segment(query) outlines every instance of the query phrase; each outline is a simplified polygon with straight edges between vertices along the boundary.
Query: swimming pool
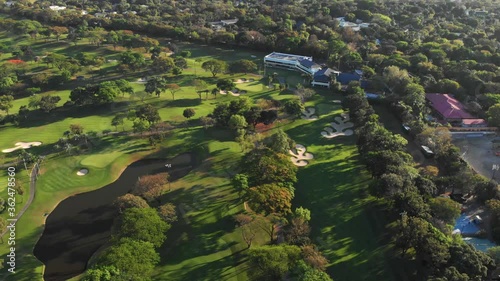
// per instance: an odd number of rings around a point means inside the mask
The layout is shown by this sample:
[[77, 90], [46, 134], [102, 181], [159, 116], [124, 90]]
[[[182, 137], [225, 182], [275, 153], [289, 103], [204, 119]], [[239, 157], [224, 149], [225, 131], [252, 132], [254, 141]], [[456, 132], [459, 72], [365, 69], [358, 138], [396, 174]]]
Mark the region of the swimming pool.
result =
[[460, 233], [465, 236], [477, 234], [480, 230], [480, 227], [468, 216], [464, 214], [462, 214], [456, 221], [456, 223], [454, 227], [454, 230], [460, 230]]

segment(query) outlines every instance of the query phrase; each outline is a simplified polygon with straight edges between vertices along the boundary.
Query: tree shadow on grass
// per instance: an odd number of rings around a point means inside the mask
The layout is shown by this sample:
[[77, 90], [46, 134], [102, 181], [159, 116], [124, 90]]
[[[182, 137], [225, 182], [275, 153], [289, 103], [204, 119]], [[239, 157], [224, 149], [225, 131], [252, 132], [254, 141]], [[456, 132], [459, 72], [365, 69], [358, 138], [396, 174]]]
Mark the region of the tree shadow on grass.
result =
[[127, 105], [127, 102], [117, 102], [113, 104], [94, 106], [86, 106], [78, 107], [74, 106], [70, 107], [60, 107], [53, 111], [49, 113], [44, 113], [39, 110], [30, 112], [28, 119], [24, 121], [19, 123], [19, 128], [28, 128], [37, 127], [61, 121], [68, 118], [83, 118], [91, 116], [98, 116], [105, 117], [113, 115], [117, 111], [121, 109], [125, 109]]
[[[4, 268], [0, 270], [0, 280], [11, 281], [23, 281], [40, 280], [42, 277], [41, 268], [37, 267], [42, 263], [32, 254], [34, 245], [43, 231], [43, 226], [38, 226], [31, 233], [26, 236], [20, 237], [16, 237], [16, 245], [14, 246], [16, 249], [16, 262], [15, 275], [7, 271], [10, 266], [6, 264], [7, 260], [6, 253], [2, 256]], [[7, 233], [4, 237], [4, 245], [1, 245], [6, 248], [7, 238]]]
[[[202, 102], [196, 95], [197, 94], [193, 93], [193, 98], [194, 99], [183, 99], [169, 100], [166, 104], [166, 106], [173, 107], [192, 107], [200, 105]], [[195, 96], [197, 97], [195, 98], [194, 98]]]
[[[309, 208], [313, 215], [311, 220], [312, 232], [312, 238], [333, 264], [328, 268], [328, 272], [339, 280], [370, 280], [374, 278], [378, 280], [388, 280], [387, 263], [385, 257], [387, 247], [380, 241], [386, 227], [371, 224], [373, 218], [368, 215], [372, 211], [373, 199], [367, 194], [366, 189], [369, 183], [368, 177], [359, 177], [363, 169], [356, 160], [356, 154], [341, 159], [315, 164], [300, 170], [298, 174], [299, 180], [293, 205]], [[360, 273], [352, 276], [352, 272]]]

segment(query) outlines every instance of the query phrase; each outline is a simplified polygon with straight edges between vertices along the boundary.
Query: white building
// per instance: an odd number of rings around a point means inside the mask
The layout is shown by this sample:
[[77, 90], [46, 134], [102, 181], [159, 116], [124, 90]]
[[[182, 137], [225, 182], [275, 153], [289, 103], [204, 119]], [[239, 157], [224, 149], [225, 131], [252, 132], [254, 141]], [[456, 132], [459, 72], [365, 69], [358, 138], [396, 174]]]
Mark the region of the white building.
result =
[[63, 6], [59, 6], [55, 5], [53, 6], [49, 6], [50, 9], [54, 11], [57, 11], [64, 10], [67, 8]]
[[330, 81], [332, 80], [332, 76], [334, 75], [338, 76], [340, 72], [334, 70], [326, 67], [322, 67], [318, 64], [314, 62], [312, 57], [297, 55], [274, 52], [264, 57], [264, 63], [266, 67], [270, 67], [281, 68], [296, 71], [313, 76], [312, 77], [311, 86], [317, 86], [330, 87]]
[[312, 57], [297, 55], [274, 52], [264, 57], [264, 62], [265, 66], [281, 68], [299, 71], [306, 74], [312, 75], [321, 69], [321, 66], [317, 64], [313, 61]]

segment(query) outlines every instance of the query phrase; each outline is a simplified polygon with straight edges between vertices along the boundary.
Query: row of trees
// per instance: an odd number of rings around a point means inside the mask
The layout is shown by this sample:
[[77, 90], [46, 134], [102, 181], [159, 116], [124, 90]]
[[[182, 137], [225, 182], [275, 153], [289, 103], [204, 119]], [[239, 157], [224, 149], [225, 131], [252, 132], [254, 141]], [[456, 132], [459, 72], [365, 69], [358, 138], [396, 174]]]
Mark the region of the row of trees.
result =
[[114, 221], [111, 243], [97, 258], [86, 272], [83, 280], [89, 281], [100, 280], [144, 280], [150, 277], [154, 268], [160, 260], [158, 250], [165, 240], [167, 231], [177, 219], [175, 207], [172, 203], [162, 204], [161, 199], [168, 182], [168, 173], [142, 176], [138, 179], [131, 193], [126, 194], [116, 199], [113, 205], [117, 208], [119, 215]]
[[91, 105], [95, 105], [108, 104], [113, 102], [118, 96], [122, 96], [126, 93], [133, 95], [134, 92], [128, 81], [121, 79], [119, 80], [102, 82], [96, 85], [88, 85], [84, 87], [78, 87], [71, 91], [70, 95], [70, 99], [73, 104], [77, 106]]
[[[281, 129], [275, 134], [264, 140], [244, 156], [241, 165], [243, 173], [239, 173], [232, 178], [232, 185], [241, 197], [245, 200], [252, 211], [248, 214], [239, 214], [235, 218], [241, 230], [243, 239], [250, 249], [247, 253], [251, 267], [250, 276], [253, 280], [280, 280], [286, 276], [303, 281], [321, 280], [325, 281], [332, 280], [325, 271], [328, 261], [311, 241], [309, 237], [310, 231], [309, 221], [311, 217], [310, 210], [300, 207], [296, 208], [293, 212], [291, 202], [294, 196], [294, 185], [297, 180], [296, 175], [297, 167], [290, 162], [286, 153], [296, 145]], [[253, 228], [258, 226], [266, 230], [273, 245], [281, 240], [285, 242], [277, 245], [263, 246], [250, 248], [255, 235]]]
[[[395, 237], [394, 241], [396, 248], [400, 250], [403, 257], [414, 258], [426, 265], [418, 276], [428, 276], [429, 280], [452, 280], [457, 277], [476, 279], [483, 279], [487, 277], [489, 271], [495, 267], [492, 259], [459, 239], [451, 236], [449, 225], [453, 225], [460, 212], [460, 205], [448, 198], [435, 197], [439, 194], [437, 184], [442, 185], [447, 178], [437, 178], [438, 172], [430, 168], [419, 170], [415, 169], [412, 157], [404, 150], [407, 142], [404, 138], [398, 135], [394, 135], [384, 128], [368, 103], [362, 89], [353, 82], [347, 90], [347, 95], [342, 105], [349, 109], [350, 116], [356, 127], [357, 143], [358, 149], [367, 168], [375, 179], [370, 186], [370, 190], [373, 194], [386, 200], [394, 214], [402, 214], [394, 229]], [[445, 141], [441, 141], [442, 149], [446, 150], [446, 146]]]

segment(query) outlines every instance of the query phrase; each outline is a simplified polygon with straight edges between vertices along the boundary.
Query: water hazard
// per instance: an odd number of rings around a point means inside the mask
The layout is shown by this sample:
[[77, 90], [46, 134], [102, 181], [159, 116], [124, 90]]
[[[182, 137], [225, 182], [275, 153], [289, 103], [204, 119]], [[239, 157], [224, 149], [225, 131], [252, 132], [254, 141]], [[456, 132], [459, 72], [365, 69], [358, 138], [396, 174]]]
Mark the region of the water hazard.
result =
[[[193, 168], [194, 164], [191, 154], [182, 154], [170, 160], [166, 159], [142, 160], [135, 162], [128, 166], [116, 181], [97, 190], [72, 196], [62, 201], [47, 218], [44, 231], [34, 250], [34, 255], [45, 264], [44, 280], [49, 281], [55, 281], [66, 280], [83, 272], [89, 259], [97, 249], [107, 242], [110, 237], [113, 220], [117, 215], [116, 209], [112, 207], [112, 203], [116, 198], [125, 194], [131, 190], [138, 177], [149, 174], [169, 172], [171, 181], [183, 177]], [[165, 164], [173, 164], [169, 169]]]

